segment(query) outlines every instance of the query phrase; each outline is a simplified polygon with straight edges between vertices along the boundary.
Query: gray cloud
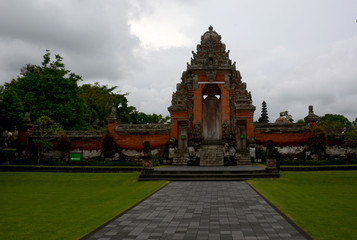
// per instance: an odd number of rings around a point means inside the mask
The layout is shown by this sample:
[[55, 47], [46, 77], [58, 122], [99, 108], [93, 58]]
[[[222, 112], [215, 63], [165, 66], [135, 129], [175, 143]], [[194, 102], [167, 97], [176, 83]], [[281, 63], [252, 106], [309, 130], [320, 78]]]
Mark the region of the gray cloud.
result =
[[[357, 55], [357, 28], [355, 11], [357, 4], [354, 0], [345, 0], [338, 2], [332, 0], [294, 1], [275, 0], [271, 2], [261, 1], [221, 1], [219, 5], [213, 0], [180, 1], [146, 0], [129, 1], [69, 0], [58, 1], [40, 0], [28, 1], [24, 0], [0, 1], [0, 85], [18, 76], [21, 67], [28, 63], [39, 64], [46, 49], [61, 55], [68, 69], [83, 76], [84, 82], [97, 82], [112, 86], [117, 86], [124, 92], [129, 92], [129, 103], [140, 111], [168, 115], [167, 109], [171, 101], [171, 95], [180, 79], [193, 50], [200, 41], [200, 37], [210, 24], [222, 36], [222, 40], [230, 51], [230, 56], [233, 61], [237, 61], [237, 67], [252, 94], [254, 103], [257, 107], [255, 118], [259, 118], [262, 100], [267, 101], [270, 120], [275, 120], [281, 111], [288, 110], [297, 121], [307, 115], [308, 105], [314, 105], [315, 113], [321, 115], [328, 113], [343, 114], [353, 121], [357, 116], [354, 105], [357, 100], [357, 71], [355, 66]], [[150, 29], [142, 29], [139, 23], [136, 27], [143, 32], [136, 37], [129, 24], [134, 21], [151, 24], [145, 26]], [[155, 48], [143, 47], [144, 43], [153, 41], [157, 43]], [[163, 39], [168, 43], [162, 44]]]
[[[2, 49], [0, 54], [1, 62], [6, 62], [0, 66], [2, 71], [9, 69], [8, 65], [19, 67], [19, 62], [22, 66], [27, 63], [39, 63], [46, 49], [50, 49], [53, 54], [58, 53], [63, 57], [68, 68], [81, 75], [88, 80], [106, 80], [117, 81], [121, 78], [130, 74], [130, 69], [135, 69], [138, 65], [132, 51], [139, 45], [138, 39], [130, 33], [130, 28], [127, 22], [127, 15], [131, 5], [125, 1], [121, 1], [119, 5], [114, 1], [107, 1], [100, 4], [96, 1], [19, 1], [15, 0], [2, 4], [0, 12], [0, 42]], [[12, 68], [7, 74], [20, 71]], [[8, 55], [16, 55], [9, 61]], [[28, 56], [23, 60], [23, 55]]]

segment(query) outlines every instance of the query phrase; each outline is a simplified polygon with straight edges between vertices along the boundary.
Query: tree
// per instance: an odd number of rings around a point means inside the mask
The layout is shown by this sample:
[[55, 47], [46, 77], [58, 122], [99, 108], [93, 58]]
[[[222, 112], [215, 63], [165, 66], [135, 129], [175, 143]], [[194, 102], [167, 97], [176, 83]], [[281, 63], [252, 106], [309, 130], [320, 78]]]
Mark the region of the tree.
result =
[[98, 82], [93, 85], [89, 84], [85, 84], [81, 86], [81, 90], [82, 90], [80, 95], [83, 99], [88, 107], [90, 112], [90, 122], [94, 128], [106, 127], [106, 118], [111, 112], [112, 105], [117, 108], [117, 113], [121, 123], [143, 124], [150, 123], [169, 123], [170, 117], [168, 116], [164, 117], [160, 114], [148, 114], [138, 111], [134, 106], [128, 106], [128, 101], [126, 97], [128, 93], [121, 94], [120, 91], [114, 91], [118, 88], [117, 86], [109, 87], [105, 85], [101, 86]]
[[155, 114], [146, 114], [142, 112], [138, 112], [134, 107], [134, 110], [129, 114], [130, 116], [130, 123], [137, 124], [157, 123], [167, 123], [170, 121], [170, 117], [169, 116], [163, 117], [160, 113], [159, 115]]
[[5, 90], [5, 89], [2, 85], [0, 88], [0, 132], [2, 132], [6, 130], [12, 131], [14, 130], [16, 126], [21, 125], [22, 122], [24, 118], [24, 108], [21, 101], [16, 92], [12, 89]]
[[292, 115], [291, 116], [287, 110], [283, 112], [282, 111], [281, 116], [283, 116], [289, 121], [292, 123], [294, 122]]
[[88, 110], [84, 102], [79, 96], [80, 90], [77, 84], [81, 79], [81, 77], [64, 68], [66, 67], [62, 62], [62, 58], [59, 54], [55, 55], [55, 60], [51, 62], [51, 53], [47, 50], [43, 57], [42, 66], [28, 64], [22, 68], [19, 77], [11, 82], [6, 84], [6, 91], [15, 91], [22, 103], [25, 112], [29, 112], [33, 119], [37, 119], [43, 116], [47, 116], [57, 122], [66, 129], [75, 130], [85, 129], [87, 126], [88, 114]]
[[319, 126], [315, 126], [312, 130], [310, 141], [310, 146], [313, 153], [318, 155], [319, 156], [323, 153], [325, 152], [327, 145], [327, 134], [324, 128], [323, 128]]
[[123, 94], [119, 92], [113, 92], [118, 88], [116, 86], [109, 88], [106, 85], [100, 86], [98, 82], [93, 85], [89, 84], [85, 84], [80, 87], [81, 89], [80, 97], [84, 100], [89, 109], [90, 113], [90, 122], [94, 128], [98, 128], [106, 126], [106, 118], [111, 112], [112, 105], [117, 108], [117, 112], [120, 118], [125, 122], [127, 118], [127, 112], [131, 110], [128, 109], [127, 102], [128, 102], [126, 97], [127, 93]]
[[53, 143], [51, 141], [57, 138], [58, 134], [63, 130], [58, 123], [55, 123], [52, 119], [47, 116], [43, 116], [39, 118], [38, 118], [35, 123], [35, 131], [31, 134], [34, 134], [36, 138], [33, 141], [37, 148], [37, 152], [38, 156], [37, 164], [39, 165], [43, 155], [46, 151], [53, 149], [54, 147]]
[[353, 148], [356, 148], [357, 146], [357, 128], [353, 129], [350, 129], [352, 130], [346, 132], [346, 137], [347, 145]]
[[356, 128], [357, 126], [357, 117], [352, 123], [352, 127]]
[[320, 121], [319, 126], [323, 127], [326, 131], [331, 132], [338, 132], [338, 133], [342, 132], [344, 127], [349, 128], [353, 125], [352, 124], [347, 118], [342, 115], [336, 114], [325, 114], [324, 116], [320, 118]]

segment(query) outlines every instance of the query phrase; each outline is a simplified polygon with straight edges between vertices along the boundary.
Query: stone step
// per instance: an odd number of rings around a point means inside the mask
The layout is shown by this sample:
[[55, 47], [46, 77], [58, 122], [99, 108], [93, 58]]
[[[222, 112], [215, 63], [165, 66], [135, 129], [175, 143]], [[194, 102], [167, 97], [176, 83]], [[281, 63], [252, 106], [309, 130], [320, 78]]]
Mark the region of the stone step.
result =
[[177, 152], [174, 157], [173, 160], [172, 164], [178, 166], [186, 166], [187, 164], [188, 157], [188, 153], [183, 151], [179, 152]]
[[200, 151], [200, 166], [223, 166], [224, 164], [224, 162], [223, 149], [221, 145], [202, 145], [202, 147]]
[[210, 173], [200, 173], [202, 174], [194, 173], [189, 173], [163, 173], [141, 174], [138, 181], [158, 180], [181, 181], [233, 181], [241, 181], [251, 179], [279, 178], [280, 176], [278, 172], [270, 172], [236, 173], [228, 173], [220, 174], [212, 172]]
[[237, 165], [251, 165], [251, 160], [249, 151], [238, 151], [236, 157], [237, 155]]

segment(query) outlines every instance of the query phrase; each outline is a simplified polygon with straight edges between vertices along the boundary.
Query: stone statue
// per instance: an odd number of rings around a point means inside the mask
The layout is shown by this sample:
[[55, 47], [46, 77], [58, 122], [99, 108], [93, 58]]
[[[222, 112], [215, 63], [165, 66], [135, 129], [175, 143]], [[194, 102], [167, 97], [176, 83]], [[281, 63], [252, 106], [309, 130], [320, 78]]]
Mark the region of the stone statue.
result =
[[142, 170], [145, 171], [153, 170], [153, 162], [151, 156], [151, 146], [149, 142], [148, 141], [144, 141], [143, 144], [143, 149]]

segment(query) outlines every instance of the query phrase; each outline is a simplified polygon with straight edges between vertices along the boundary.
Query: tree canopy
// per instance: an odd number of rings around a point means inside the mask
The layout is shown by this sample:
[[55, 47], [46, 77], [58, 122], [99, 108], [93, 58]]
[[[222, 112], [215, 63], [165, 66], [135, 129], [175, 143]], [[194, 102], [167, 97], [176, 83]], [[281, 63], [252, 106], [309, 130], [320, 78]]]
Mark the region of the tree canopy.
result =
[[43, 60], [40, 66], [29, 64], [25, 65], [21, 70], [19, 76], [3, 86], [0, 86], [0, 115], [1, 131], [8, 130], [13, 130], [16, 126], [21, 125], [24, 118], [24, 113], [29, 112], [33, 122], [43, 116], [46, 116], [61, 125], [63, 129], [70, 130], [82, 130], [90, 128], [99, 129], [106, 126], [106, 118], [110, 114], [112, 106], [117, 107], [117, 113], [121, 123], [145, 124], [148, 123], [167, 123], [169, 120], [169, 116], [164, 117], [156, 114], [148, 114], [138, 111], [132, 106], [128, 106], [127, 93], [121, 93], [117, 90], [118, 86], [110, 87], [105, 85], [101, 86], [99, 83], [78, 85], [82, 78], [78, 75], [66, 69], [61, 56], [56, 54], [54, 60], [51, 60], [51, 53], [47, 50], [43, 57]]
[[[81, 77], [64, 68], [66, 67], [62, 62], [62, 57], [59, 55], [55, 55], [55, 60], [51, 62], [51, 55], [48, 50], [43, 57], [42, 66], [27, 64], [21, 71], [20, 76], [15, 80], [5, 85], [7, 92], [12, 92], [16, 93], [22, 104], [25, 112], [29, 112], [32, 120], [38, 119], [42, 116], [47, 116], [60, 124], [63, 128], [76, 130], [87, 128], [88, 110], [82, 98], [79, 96], [80, 90], [78, 83], [81, 79]], [[9, 104], [9, 101], [4, 102], [4, 104]]]
[[0, 131], [8, 130], [10, 131], [14, 130], [15, 126], [19, 125], [22, 123], [24, 116], [24, 108], [22, 103], [17, 93], [12, 89], [8, 89], [6, 92], [4, 87], [0, 87]]
[[319, 126], [323, 127], [325, 130], [329, 132], [334, 131], [341, 132], [344, 127], [349, 128], [353, 125], [352, 124], [345, 116], [337, 114], [325, 114], [324, 116], [320, 118], [320, 121]]
[[85, 84], [80, 87], [81, 89], [80, 97], [84, 100], [88, 108], [89, 108], [90, 116], [89, 120], [92, 126], [96, 128], [106, 126], [106, 119], [111, 112], [112, 105], [117, 108], [117, 112], [119, 116], [121, 121], [126, 121], [127, 116], [127, 112], [130, 111], [130, 107], [128, 110], [127, 98], [126, 97], [127, 93], [121, 95], [120, 92], [114, 92], [117, 88], [117, 86], [114, 87], [100, 86], [98, 82], [92, 85], [90, 84]]
[[289, 113], [287, 110], [281, 113], [282, 115], [283, 116], [292, 123], [294, 122], [294, 120], [291, 114], [289, 114]]

